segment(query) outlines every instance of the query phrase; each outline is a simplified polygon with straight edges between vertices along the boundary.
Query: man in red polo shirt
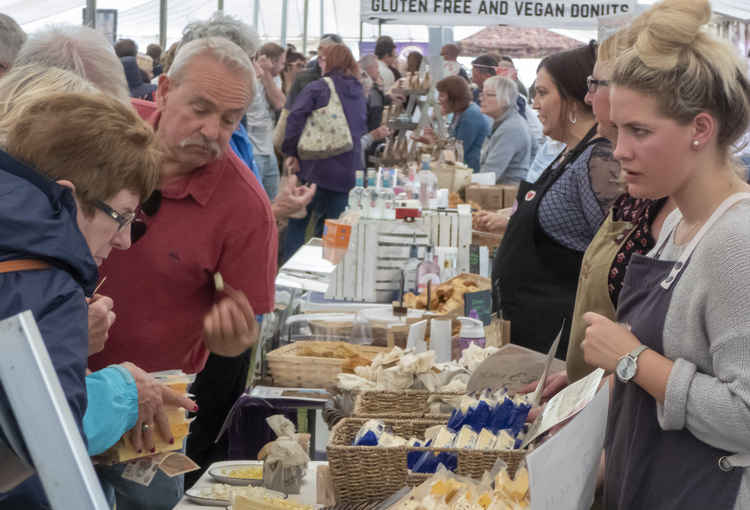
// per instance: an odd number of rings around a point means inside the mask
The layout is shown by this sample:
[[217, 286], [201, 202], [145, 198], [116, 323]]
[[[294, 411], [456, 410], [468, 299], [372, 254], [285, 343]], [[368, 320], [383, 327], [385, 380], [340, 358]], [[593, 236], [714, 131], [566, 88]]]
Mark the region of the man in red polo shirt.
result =
[[[88, 360], [92, 370], [127, 359], [148, 371], [181, 369], [192, 374], [201, 371], [210, 352], [229, 357], [240, 355], [256, 342], [259, 330], [256, 314], [272, 312], [277, 253], [277, 228], [268, 198], [257, 180], [229, 148], [229, 140], [254, 95], [254, 75], [249, 57], [235, 44], [224, 38], [204, 38], [187, 43], [180, 49], [167, 75], [161, 75], [155, 103], [134, 102], [140, 114], [152, 124], [165, 155], [161, 170], [160, 192], [144, 205], [145, 235], [123, 256], [111, 256], [101, 270], [108, 278], [101, 291], [117, 303], [117, 317], [104, 350]], [[167, 500], [157, 505], [152, 496], [146, 501], [121, 501], [118, 493], [118, 508], [171, 508]], [[216, 291], [213, 274], [220, 272], [226, 285], [223, 292]]]

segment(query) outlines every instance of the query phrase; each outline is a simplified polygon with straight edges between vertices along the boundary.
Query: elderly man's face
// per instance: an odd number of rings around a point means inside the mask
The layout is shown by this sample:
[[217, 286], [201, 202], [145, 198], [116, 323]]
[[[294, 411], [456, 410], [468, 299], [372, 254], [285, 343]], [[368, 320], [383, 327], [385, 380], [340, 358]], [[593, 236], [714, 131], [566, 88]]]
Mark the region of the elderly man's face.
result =
[[179, 83], [164, 77], [160, 82], [157, 91], [157, 103], [161, 116], [157, 130], [158, 137], [171, 158], [187, 168], [195, 169], [218, 159], [229, 147], [229, 141], [252, 99], [248, 74], [234, 72], [210, 56], [196, 56], [188, 64]]

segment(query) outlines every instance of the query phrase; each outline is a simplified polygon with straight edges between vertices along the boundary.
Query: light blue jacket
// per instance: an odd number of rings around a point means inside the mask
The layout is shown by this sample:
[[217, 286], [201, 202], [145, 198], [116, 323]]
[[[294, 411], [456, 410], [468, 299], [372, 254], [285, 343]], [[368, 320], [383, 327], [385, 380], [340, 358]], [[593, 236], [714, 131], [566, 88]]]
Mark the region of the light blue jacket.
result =
[[481, 159], [481, 172], [494, 172], [496, 177], [496, 184], [517, 184], [526, 177], [529, 168], [532, 143], [531, 136], [525, 120], [520, 115], [515, 107], [510, 107], [506, 111], [494, 125], [491, 135], [487, 139], [482, 150]]

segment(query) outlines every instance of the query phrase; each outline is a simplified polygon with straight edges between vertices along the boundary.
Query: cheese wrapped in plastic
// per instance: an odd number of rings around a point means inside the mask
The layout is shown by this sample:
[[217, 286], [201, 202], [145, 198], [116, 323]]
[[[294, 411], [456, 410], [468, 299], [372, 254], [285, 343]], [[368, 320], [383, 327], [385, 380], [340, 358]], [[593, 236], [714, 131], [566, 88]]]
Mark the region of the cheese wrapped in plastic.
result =
[[495, 444], [496, 440], [496, 435], [492, 431], [487, 428], [483, 428], [478, 436], [476, 443], [475, 448], [479, 450], [490, 450], [494, 449]]
[[386, 431], [385, 423], [381, 420], [372, 419], [365, 422], [356, 435], [354, 441], [354, 446], [377, 446], [381, 437]]
[[509, 429], [504, 429], [499, 431], [497, 435], [496, 442], [494, 446], [494, 450], [510, 450], [514, 449], [516, 441], [510, 432], [513, 432]]
[[403, 372], [399, 366], [395, 366], [384, 370], [379, 376], [378, 385], [379, 386], [388, 390], [402, 390], [409, 389], [412, 385], [414, 381], [414, 377], [413, 374]]
[[461, 397], [459, 405], [459, 410], [465, 415], [467, 415], [470, 409], [478, 405], [479, 401], [472, 397], [465, 395]]
[[472, 430], [471, 426], [465, 425], [461, 429], [456, 436], [454, 443], [454, 448], [465, 449], [473, 449], [477, 443], [478, 434]]
[[378, 443], [378, 447], [399, 447], [407, 445], [407, 440], [401, 437], [395, 435], [388, 432], [384, 432], [381, 436]]
[[441, 426], [431, 446], [438, 448], [450, 448], [454, 444], [455, 438], [455, 434], [451, 430], [444, 426]]

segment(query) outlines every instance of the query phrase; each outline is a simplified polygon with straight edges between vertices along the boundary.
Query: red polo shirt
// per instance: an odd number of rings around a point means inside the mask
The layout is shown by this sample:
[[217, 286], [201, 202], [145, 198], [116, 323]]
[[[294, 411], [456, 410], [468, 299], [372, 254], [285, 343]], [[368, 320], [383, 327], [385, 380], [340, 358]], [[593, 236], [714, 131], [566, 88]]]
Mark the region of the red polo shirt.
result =
[[[258, 181], [230, 148], [222, 158], [182, 178], [172, 181], [162, 188], [161, 206], [153, 217], [146, 217], [147, 233], [127, 251], [113, 250], [100, 271], [107, 279], [100, 292], [114, 300], [117, 317], [103, 351], [89, 358], [89, 368], [96, 370], [113, 363], [132, 362], [147, 371], [179, 369], [192, 373], [201, 371], [209, 354], [202, 336], [204, 317], [217, 300], [213, 276], [218, 270], [229, 285], [245, 292], [256, 314], [268, 313], [273, 309], [277, 253], [277, 233], [275, 221], [268, 198]], [[159, 116], [154, 103], [134, 100], [134, 105], [141, 116], [157, 129]]]

